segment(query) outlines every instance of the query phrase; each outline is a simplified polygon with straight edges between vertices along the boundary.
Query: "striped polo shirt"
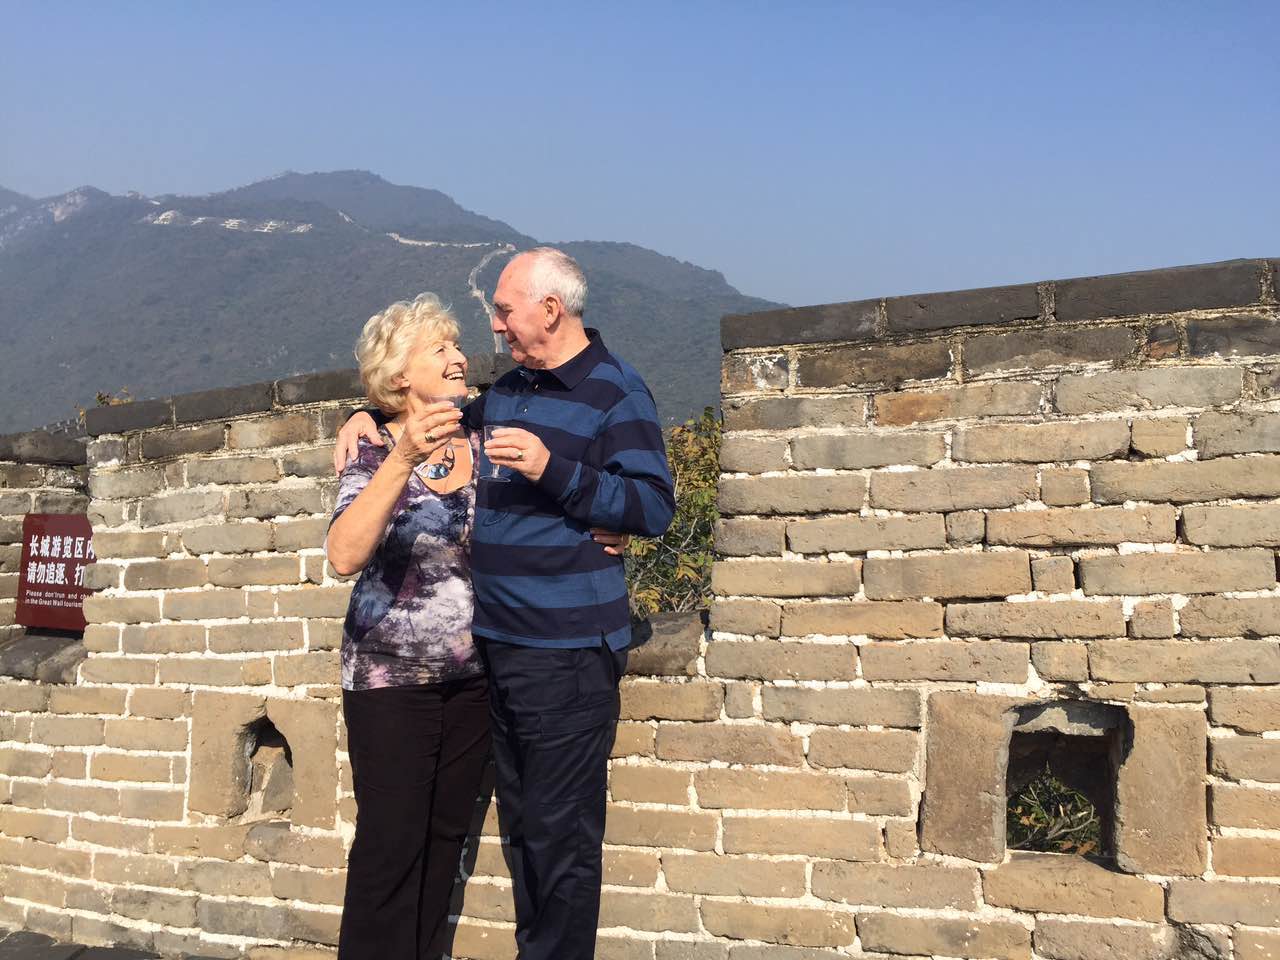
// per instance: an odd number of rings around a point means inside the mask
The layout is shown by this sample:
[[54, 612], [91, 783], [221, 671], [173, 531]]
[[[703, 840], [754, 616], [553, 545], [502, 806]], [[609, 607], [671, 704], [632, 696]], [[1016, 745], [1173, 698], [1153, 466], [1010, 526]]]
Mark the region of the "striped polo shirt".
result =
[[[537, 485], [505, 467], [508, 483], [479, 480], [471, 547], [471, 561], [476, 603], [473, 632], [478, 636], [519, 645], [562, 648], [608, 646], [620, 650], [630, 643], [629, 601], [622, 557], [609, 556], [590, 536], [592, 526], [656, 538], [665, 532], [674, 514], [674, 491], [654, 399], [638, 372], [607, 350], [597, 330], [587, 329], [589, 345], [563, 365], [550, 370], [513, 369], [465, 409], [464, 421], [470, 429], [492, 426], [519, 427], [537, 435], [551, 452], [547, 466]], [[482, 477], [490, 469], [487, 459], [482, 462]]]

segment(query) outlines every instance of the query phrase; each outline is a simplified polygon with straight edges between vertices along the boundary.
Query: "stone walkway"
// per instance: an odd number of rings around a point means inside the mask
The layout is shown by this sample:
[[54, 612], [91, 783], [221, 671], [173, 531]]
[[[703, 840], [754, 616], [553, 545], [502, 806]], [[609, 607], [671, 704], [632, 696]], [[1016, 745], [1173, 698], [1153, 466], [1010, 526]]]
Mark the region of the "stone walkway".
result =
[[[93, 947], [82, 945], [60, 943], [44, 935], [23, 931], [8, 933], [0, 930], [0, 960], [155, 960], [161, 955], [126, 947]], [[201, 960], [196, 957], [187, 957], [182, 960]]]

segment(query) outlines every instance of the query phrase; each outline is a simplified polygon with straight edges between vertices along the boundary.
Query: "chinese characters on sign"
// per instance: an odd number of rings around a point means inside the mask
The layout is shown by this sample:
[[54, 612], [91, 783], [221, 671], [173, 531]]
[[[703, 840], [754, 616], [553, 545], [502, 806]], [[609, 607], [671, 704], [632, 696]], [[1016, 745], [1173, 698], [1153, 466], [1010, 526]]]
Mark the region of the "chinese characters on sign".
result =
[[68, 630], [84, 630], [85, 624], [82, 607], [84, 597], [92, 592], [84, 587], [84, 567], [97, 561], [92, 544], [92, 531], [87, 517], [80, 515], [48, 514], [28, 514], [24, 519], [22, 548], [16, 616], [17, 623], [31, 627], [45, 627]]

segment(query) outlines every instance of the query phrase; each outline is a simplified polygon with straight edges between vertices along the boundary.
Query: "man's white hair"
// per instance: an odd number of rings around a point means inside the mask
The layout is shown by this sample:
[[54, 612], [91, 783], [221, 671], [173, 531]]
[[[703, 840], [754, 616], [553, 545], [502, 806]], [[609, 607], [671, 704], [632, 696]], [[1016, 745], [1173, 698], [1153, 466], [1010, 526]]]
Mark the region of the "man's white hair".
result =
[[524, 253], [530, 260], [528, 292], [531, 299], [538, 302], [551, 294], [559, 298], [567, 315], [581, 318], [585, 312], [588, 290], [585, 275], [576, 261], [566, 253], [553, 247], [538, 247]]

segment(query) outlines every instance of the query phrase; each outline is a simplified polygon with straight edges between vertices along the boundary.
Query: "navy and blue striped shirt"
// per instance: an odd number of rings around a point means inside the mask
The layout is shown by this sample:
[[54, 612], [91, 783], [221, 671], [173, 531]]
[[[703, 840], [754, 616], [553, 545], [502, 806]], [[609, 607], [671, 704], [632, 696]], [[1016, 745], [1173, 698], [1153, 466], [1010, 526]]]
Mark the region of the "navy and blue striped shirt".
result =
[[470, 553], [476, 602], [473, 632], [479, 636], [520, 645], [561, 648], [599, 646], [602, 641], [619, 650], [630, 643], [630, 614], [622, 558], [608, 555], [590, 536], [592, 526], [655, 538], [664, 534], [674, 515], [674, 492], [654, 399], [637, 371], [608, 351], [596, 330], [588, 328], [589, 345], [567, 362], [551, 370], [512, 369], [465, 409], [464, 424], [477, 431], [486, 425], [519, 427], [538, 435], [550, 452], [549, 462], [537, 485], [511, 470], [509, 484], [479, 480]]

